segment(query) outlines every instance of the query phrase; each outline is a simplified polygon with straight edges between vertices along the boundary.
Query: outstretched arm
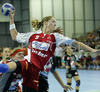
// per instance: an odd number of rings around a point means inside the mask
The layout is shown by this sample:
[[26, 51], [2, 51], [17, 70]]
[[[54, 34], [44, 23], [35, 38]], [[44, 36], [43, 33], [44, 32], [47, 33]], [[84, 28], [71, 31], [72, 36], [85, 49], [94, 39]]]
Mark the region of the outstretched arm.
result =
[[87, 45], [84, 44], [84, 43], [76, 41], [74, 41], [72, 45], [72, 46], [79, 47], [79, 46], [83, 49], [93, 52], [100, 52], [100, 50], [97, 50], [92, 48]]
[[71, 90], [72, 90], [74, 89], [70, 86], [69, 85], [65, 85], [61, 79], [57, 71], [57, 70], [53, 72], [52, 73], [56, 79], [60, 84], [63, 88]]
[[13, 13], [9, 12], [9, 16], [10, 26], [10, 33], [13, 40], [16, 40], [16, 37], [18, 33], [15, 26], [14, 21], [15, 10], [15, 8]]

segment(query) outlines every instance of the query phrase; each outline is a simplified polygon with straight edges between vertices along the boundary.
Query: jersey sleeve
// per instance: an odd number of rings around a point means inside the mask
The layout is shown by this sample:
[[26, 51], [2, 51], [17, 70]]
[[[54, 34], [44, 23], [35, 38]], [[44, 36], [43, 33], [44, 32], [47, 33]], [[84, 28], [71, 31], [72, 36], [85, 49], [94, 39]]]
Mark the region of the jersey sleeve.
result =
[[19, 43], [28, 43], [29, 39], [32, 34], [31, 32], [29, 33], [18, 33], [18, 34], [16, 38]]
[[41, 31], [31, 31], [33, 32], [23, 33], [18, 33], [17, 37], [16, 38], [19, 43], [28, 43], [29, 42], [29, 38], [34, 34], [41, 33]]
[[65, 37], [65, 36], [58, 33], [52, 33], [55, 35], [56, 41], [56, 46], [58, 46], [63, 43], [63, 44], [72, 45], [72, 44], [75, 40], [68, 37]]

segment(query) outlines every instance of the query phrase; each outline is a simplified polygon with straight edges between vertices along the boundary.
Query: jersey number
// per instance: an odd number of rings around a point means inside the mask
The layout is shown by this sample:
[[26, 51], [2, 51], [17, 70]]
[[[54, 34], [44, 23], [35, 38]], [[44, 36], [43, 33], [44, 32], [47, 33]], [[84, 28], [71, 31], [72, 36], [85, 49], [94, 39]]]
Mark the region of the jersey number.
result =
[[35, 39], [38, 39], [39, 37], [39, 35], [37, 35]]

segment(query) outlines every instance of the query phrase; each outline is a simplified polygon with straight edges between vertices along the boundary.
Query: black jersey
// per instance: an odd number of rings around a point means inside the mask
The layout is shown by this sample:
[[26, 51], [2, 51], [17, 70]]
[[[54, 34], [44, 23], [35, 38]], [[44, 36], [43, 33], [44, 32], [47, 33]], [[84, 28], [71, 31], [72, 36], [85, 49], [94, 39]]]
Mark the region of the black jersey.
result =
[[[11, 72], [3, 73], [0, 77], [0, 92], [18, 92], [18, 83], [21, 79], [22, 78], [21, 75], [16, 73], [16, 71]], [[10, 60], [9, 62], [18, 62], [16, 61]]]
[[74, 54], [70, 54], [72, 55], [70, 56], [66, 54], [64, 59], [65, 61], [65, 65], [71, 67], [67, 69], [70, 71], [71, 70], [76, 70], [76, 64], [75, 66], [76, 58]]

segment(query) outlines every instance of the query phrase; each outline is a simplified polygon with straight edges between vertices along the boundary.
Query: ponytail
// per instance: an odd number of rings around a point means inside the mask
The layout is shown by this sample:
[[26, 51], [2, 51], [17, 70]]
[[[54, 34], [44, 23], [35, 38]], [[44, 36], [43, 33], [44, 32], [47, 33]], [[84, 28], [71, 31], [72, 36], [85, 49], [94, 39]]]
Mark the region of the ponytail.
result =
[[41, 28], [42, 30], [43, 26], [43, 22], [45, 21], [49, 21], [52, 17], [53, 19], [53, 16], [46, 16], [48, 17], [44, 17], [41, 22], [39, 21], [37, 20], [39, 19], [32, 20], [32, 27], [36, 29], [34, 30], [39, 30]]
[[32, 20], [32, 27], [36, 29], [34, 30], [38, 30], [42, 27], [42, 23], [40, 22], [36, 19], [34, 20]]

